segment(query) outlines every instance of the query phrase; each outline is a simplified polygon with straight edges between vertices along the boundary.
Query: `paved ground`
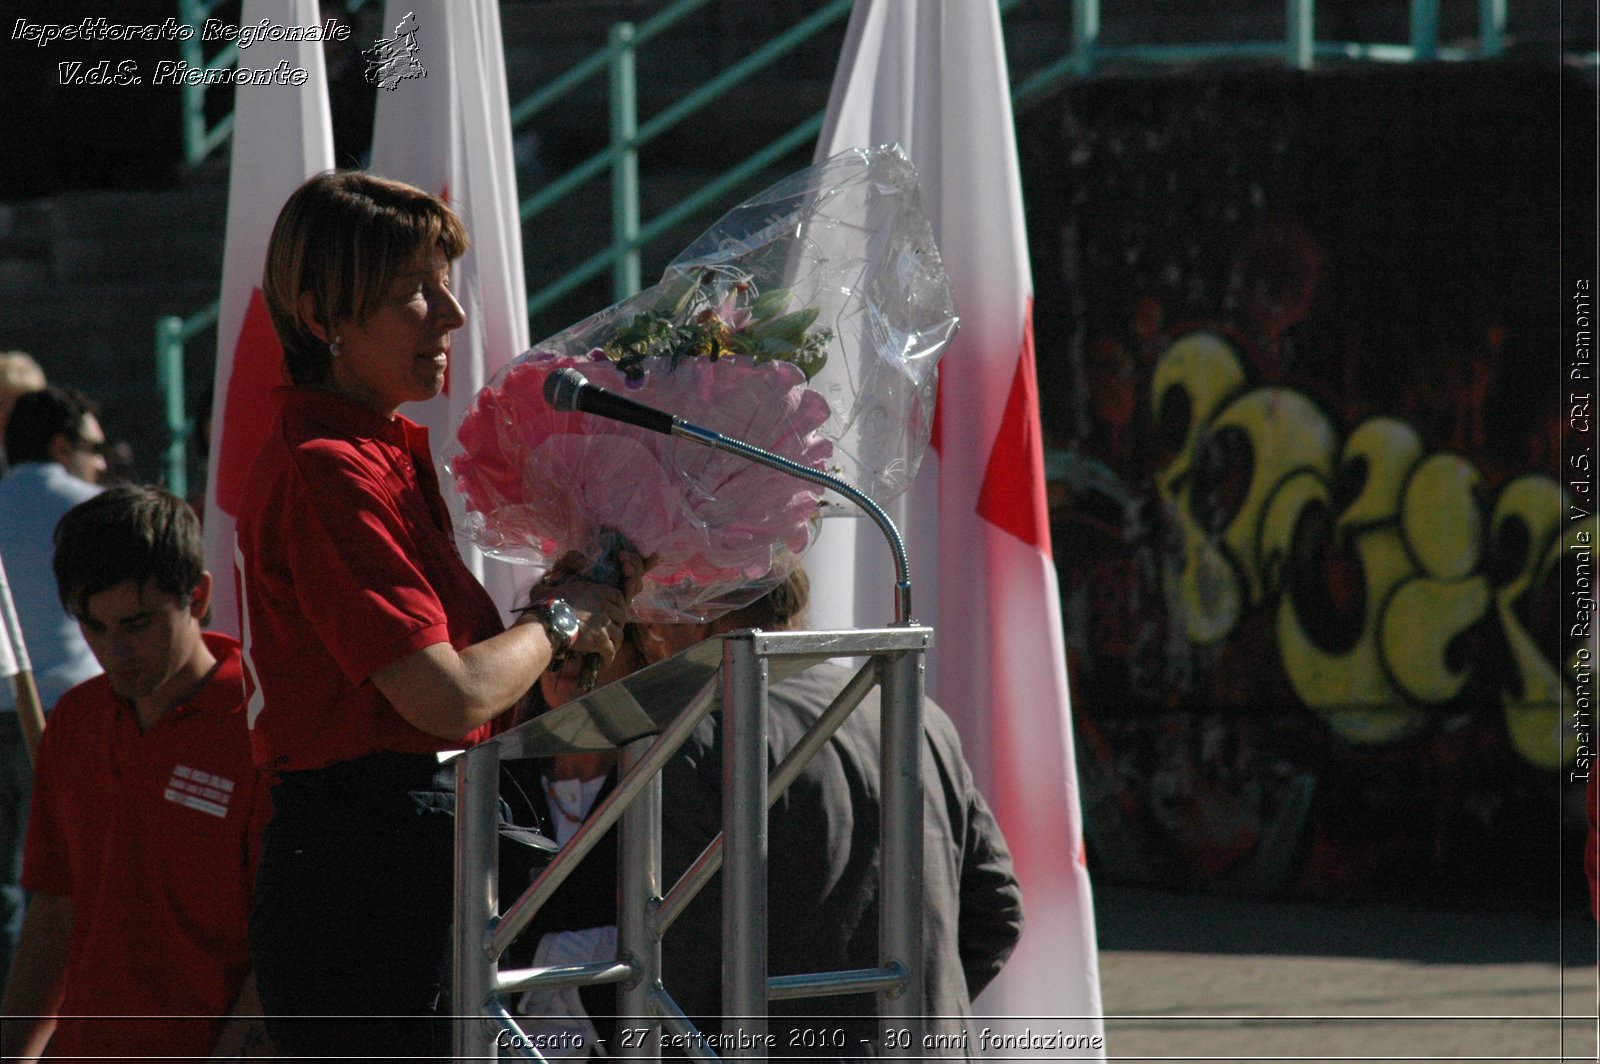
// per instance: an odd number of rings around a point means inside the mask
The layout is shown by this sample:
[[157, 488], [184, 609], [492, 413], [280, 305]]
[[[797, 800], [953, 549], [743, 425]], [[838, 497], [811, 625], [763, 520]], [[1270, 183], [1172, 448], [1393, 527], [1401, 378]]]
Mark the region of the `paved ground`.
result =
[[1358, 907], [1252, 901], [1097, 886], [1097, 910], [1108, 1055], [1116, 1061], [1143, 1061], [1597, 1061], [1596, 927], [1587, 920], [1382, 906]]

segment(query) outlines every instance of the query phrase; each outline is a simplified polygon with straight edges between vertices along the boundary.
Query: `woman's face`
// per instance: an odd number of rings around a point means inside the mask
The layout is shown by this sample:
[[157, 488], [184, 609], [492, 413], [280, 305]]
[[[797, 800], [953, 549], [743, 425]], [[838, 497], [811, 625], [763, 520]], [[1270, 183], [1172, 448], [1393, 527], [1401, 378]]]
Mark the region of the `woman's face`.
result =
[[427, 400], [440, 393], [446, 380], [451, 333], [465, 322], [464, 311], [449, 290], [450, 263], [442, 250], [436, 248], [403, 265], [364, 321], [346, 320], [335, 327], [339, 353], [331, 360], [335, 390], [389, 418], [402, 403]]

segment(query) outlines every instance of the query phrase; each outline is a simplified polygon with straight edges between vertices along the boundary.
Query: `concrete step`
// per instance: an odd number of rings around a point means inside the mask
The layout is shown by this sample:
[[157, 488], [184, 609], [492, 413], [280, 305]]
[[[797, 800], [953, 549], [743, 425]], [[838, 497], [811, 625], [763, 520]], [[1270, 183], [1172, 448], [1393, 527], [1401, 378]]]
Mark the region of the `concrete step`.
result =
[[155, 318], [171, 314], [182, 316], [194, 313], [216, 297], [218, 280], [215, 273], [204, 279], [151, 278], [137, 282], [109, 280], [0, 285], [4, 308], [0, 321], [7, 333], [56, 333], [62, 336], [86, 336], [73, 346], [100, 347], [101, 341], [85, 335], [92, 331], [109, 333], [118, 347], [133, 341], [144, 346], [153, 334]]
[[[165, 314], [189, 315], [216, 297], [216, 275], [204, 280], [110, 280], [9, 284], [0, 279], [0, 346], [19, 348], [33, 354], [53, 382], [83, 389], [100, 403], [107, 436], [130, 446], [133, 456], [132, 476], [143, 481], [161, 475], [161, 450], [165, 443], [164, 400], [157, 387], [154, 335], [155, 319]], [[197, 410], [211, 388], [215, 354], [214, 329], [193, 338], [186, 351], [185, 392], [189, 411]], [[138, 210], [138, 197], [129, 197], [130, 210]]]
[[51, 255], [51, 211], [48, 205], [36, 201], [10, 204], [0, 203], [0, 290], [9, 285], [43, 284], [49, 280]]
[[90, 283], [117, 280], [139, 285], [156, 281], [201, 281], [219, 276], [226, 219], [226, 190], [221, 188], [144, 191], [132, 202], [127, 192], [99, 191], [67, 193], [53, 202], [51, 244], [53, 276], [57, 281]]

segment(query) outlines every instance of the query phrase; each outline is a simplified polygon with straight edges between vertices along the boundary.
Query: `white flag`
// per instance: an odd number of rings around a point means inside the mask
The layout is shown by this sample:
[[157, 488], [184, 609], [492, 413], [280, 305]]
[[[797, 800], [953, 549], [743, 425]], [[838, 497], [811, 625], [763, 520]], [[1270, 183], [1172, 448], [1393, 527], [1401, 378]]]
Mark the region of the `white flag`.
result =
[[[496, 0], [389, 0], [385, 14], [386, 33], [406, 22], [416, 47], [411, 55], [422, 72], [379, 90], [370, 171], [409, 183], [445, 198], [464, 219], [473, 246], [456, 265], [453, 288], [466, 313], [467, 323], [454, 334], [445, 394], [425, 403], [408, 405], [402, 412], [427, 427], [436, 457], [447, 449], [450, 435], [479, 390], [498, 369], [529, 346], [521, 234], [499, 13]], [[504, 611], [511, 606], [518, 567], [488, 559], [464, 545], [463, 555]], [[461, 498], [440, 465], [441, 484], [459, 532], [462, 526]]]
[[25, 642], [2, 559], [0, 559], [0, 679], [9, 679], [24, 671], [31, 671]]
[[[246, 478], [275, 418], [270, 389], [284, 383], [281, 347], [273, 330], [262, 295], [263, 270], [271, 229], [284, 202], [310, 176], [333, 167], [334, 156], [322, 44], [317, 42], [257, 40], [241, 53], [241, 63], [252, 68], [274, 69], [280, 61], [309, 75], [304, 85], [239, 85], [236, 90], [225, 250], [221, 292], [204, 536], [206, 564], [217, 577], [213, 586], [213, 627], [237, 636], [239, 627], [234, 579], [234, 519], [247, 487]], [[244, 0], [240, 25], [319, 26], [317, 0]]]
[[[1084, 854], [1057, 579], [1051, 556], [1031, 322], [1032, 290], [1012, 111], [999, 15], [994, 0], [856, 0], [816, 155], [818, 161], [848, 148], [899, 142], [917, 167], [960, 319], [960, 330], [942, 360], [933, 442], [911, 490], [894, 507], [911, 560], [915, 617], [936, 627], [927, 688], [959, 725], [967, 755], [1006, 835], [1023, 889], [1026, 926], [1018, 950], [975, 1007], [979, 1015], [1014, 1018], [993, 1027], [1061, 1029], [1068, 1043], [1048, 1054], [1053, 1059], [1104, 1059], [1103, 1028], [1091, 892]], [[883, 625], [894, 577], [882, 536], [866, 522], [829, 521], [806, 563], [813, 579], [811, 622], [820, 629]]]

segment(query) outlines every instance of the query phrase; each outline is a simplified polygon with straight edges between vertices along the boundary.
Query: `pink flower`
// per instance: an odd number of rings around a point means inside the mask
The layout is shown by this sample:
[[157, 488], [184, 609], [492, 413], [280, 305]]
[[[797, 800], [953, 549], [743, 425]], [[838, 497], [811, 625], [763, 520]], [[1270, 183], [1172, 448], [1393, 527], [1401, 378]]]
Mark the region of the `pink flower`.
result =
[[[555, 412], [543, 401], [543, 382], [553, 370], [574, 365], [595, 385], [616, 390], [628, 384], [609, 362], [534, 351], [511, 364], [500, 380], [481, 391], [459, 428], [451, 469], [473, 515], [472, 537], [489, 553], [526, 555], [545, 564], [574, 549], [597, 559], [608, 530], [621, 533], [646, 557], [656, 559], [632, 608], [639, 618], [651, 620], [707, 619], [739, 604], [738, 595], [770, 572], [784, 552], [803, 553], [812, 539], [821, 491], [807, 482], [696, 443], [581, 414]], [[717, 360], [686, 359], [670, 371], [664, 362], [650, 365], [629, 396], [818, 470], [832, 456], [832, 444], [816, 433], [832, 412], [825, 398], [806, 387], [803, 372], [787, 362], [755, 363], [742, 355]]]
[[741, 294], [737, 287], [731, 285], [722, 302], [708, 312], [727, 326], [730, 331], [737, 332], [744, 330], [750, 323], [752, 316], [749, 309], [739, 306], [738, 301]]

